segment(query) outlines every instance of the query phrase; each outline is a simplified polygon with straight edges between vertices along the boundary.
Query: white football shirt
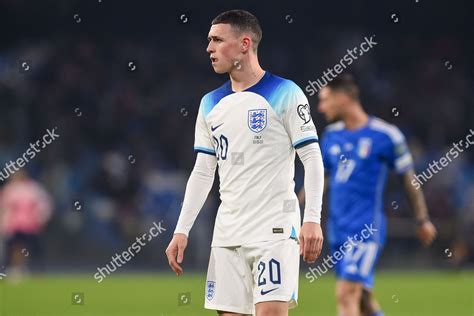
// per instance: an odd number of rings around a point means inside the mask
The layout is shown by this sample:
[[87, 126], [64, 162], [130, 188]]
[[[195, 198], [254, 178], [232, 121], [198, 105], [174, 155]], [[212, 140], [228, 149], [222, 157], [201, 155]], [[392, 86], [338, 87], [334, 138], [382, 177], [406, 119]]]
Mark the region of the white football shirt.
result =
[[220, 182], [220, 204], [215, 223], [212, 247], [226, 247], [265, 241], [284, 239], [298, 236], [299, 228], [301, 224], [299, 206], [294, 189], [294, 171], [295, 149], [318, 140], [316, 129], [312, 121], [308, 101], [301, 89], [293, 82], [266, 72], [260, 81], [253, 86], [241, 92], [232, 92], [230, 80], [217, 89], [207, 94], [202, 98], [196, 124], [194, 150], [215, 156], [218, 162], [218, 171]]

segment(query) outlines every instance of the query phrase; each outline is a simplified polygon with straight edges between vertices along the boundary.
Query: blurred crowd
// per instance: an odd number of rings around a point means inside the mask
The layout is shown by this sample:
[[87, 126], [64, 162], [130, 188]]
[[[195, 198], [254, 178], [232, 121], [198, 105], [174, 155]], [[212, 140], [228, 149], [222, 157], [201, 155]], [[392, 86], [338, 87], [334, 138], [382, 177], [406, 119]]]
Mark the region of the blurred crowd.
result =
[[[24, 41], [0, 51], [0, 168], [26, 150], [31, 142], [41, 137], [46, 129], [57, 127], [58, 139], [39, 154], [26, 167], [32, 178], [42, 184], [52, 197], [54, 210], [43, 237], [43, 247], [51, 266], [75, 268], [100, 265], [112, 254], [140, 234], [152, 221], [161, 220], [167, 231], [137, 261], [137, 266], [153, 268], [167, 265], [162, 255], [178, 217], [187, 179], [194, 163], [193, 143], [195, 119], [201, 96], [228, 79], [213, 73], [206, 52], [206, 34], [186, 33], [164, 44], [151, 38], [135, 39], [112, 36], [106, 39], [59, 36], [47, 39]], [[348, 71], [356, 75], [362, 91], [362, 103], [369, 112], [399, 126], [406, 135], [415, 159], [417, 170], [425, 169], [431, 161], [440, 159], [452, 146], [452, 142], [464, 138], [474, 126], [474, 101], [473, 79], [453, 60], [466, 60], [463, 43], [448, 36], [422, 42], [408, 36], [401, 47], [382, 33], [376, 35], [381, 45], [355, 62]], [[434, 264], [443, 265], [443, 248], [457, 249], [459, 265], [472, 260], [474, 212], [474, 150], [468, 149], [423, 186], [431, 216], [440, 228], [440, 244], [429, 258]], [[292, 79], [302, 87], [321, 76], [322, 71], [338, 62], [347, 49], [357, 45], [367, 34], [360, 30], [327, 32], [319, 41], [308, 40], [304, 51], [293, 45], [284, 45], [264, 33], [260, 56], [264, 68], [278, 75]], [[206, 262], [218, 200], [218, 192], [216, 184], [191, 234], [192, 242], [197, 247], [189, 247], [189, 260], [199, 267]], [[388, 188], [386, 203], [388, 217], [398, 220], [410, 219], [411, 213], [398, 185], [394, 180]], [[394, 245], [414, 242], [405, 226], [388, 233]], [[317, 97], [309, 97], [313, 117], [321, 135], [327, 122], [317, 113]], [[302, 170], [299, 164], [296, 177], [297, 189], [302, 183]], [[391, 201], [398, 201], [399, 206], [395, 211]], [[452, 58], [450, 69], [445, 56]]]

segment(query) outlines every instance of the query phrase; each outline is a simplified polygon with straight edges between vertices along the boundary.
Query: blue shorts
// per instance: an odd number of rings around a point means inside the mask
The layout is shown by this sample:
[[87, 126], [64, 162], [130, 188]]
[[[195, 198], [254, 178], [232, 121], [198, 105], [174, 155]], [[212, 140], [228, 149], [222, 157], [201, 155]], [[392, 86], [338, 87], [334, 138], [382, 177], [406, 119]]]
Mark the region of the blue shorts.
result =
[[335, 267], [334, 267], [337, 278], [355, 282], [363, 283], [364, 288], [368, 289], [372, 289], [374, 285], [375, 266], [382, 249], [382, 247], [379, 243], [372, 241], [365, 241], [363, 242], [358, 242], [354, 245], [347, 243], [348, 247], [340, 245], [331, 244], [331, 255], [336, 263]]

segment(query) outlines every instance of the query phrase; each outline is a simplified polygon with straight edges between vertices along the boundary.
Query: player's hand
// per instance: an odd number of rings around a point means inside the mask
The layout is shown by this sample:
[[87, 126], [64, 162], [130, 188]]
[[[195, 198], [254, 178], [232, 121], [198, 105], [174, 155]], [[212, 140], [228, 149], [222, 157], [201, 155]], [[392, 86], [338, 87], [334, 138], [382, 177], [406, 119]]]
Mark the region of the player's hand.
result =
[[188, 240], [187, 236], [183, 234], [174, 234], [172, 239], [165, 252], [167, 256], [169, 264], [172, 269], [176, 274], [178, 276], [182, 274], [183, 270], [180, 265], [184, 258], [184, 251], [187, 246]]
[[426, 247], [430, 245], [435, 238], [437, 234], [437, 231], [434, 225], [428, 220], [423, 223], [417, 227], [417, 235], [422, 245]]
[[301, 228], [299, 237], [300, 245], [300, 255], [303, 255], [303, 260], [308, 263], [314, 263], [319, 256], [320, 255], [323, 243], [323, 235], [320, 224], [315, 223], [311, 222], [305, 222]]

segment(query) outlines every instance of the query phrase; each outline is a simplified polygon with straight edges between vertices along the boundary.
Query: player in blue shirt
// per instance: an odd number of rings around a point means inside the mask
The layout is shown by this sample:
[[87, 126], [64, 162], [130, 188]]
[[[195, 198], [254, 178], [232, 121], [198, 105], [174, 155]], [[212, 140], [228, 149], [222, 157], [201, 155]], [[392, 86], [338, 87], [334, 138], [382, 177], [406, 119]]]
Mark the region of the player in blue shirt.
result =
[[423, 245], [428, 246], [436, 236], [436, 229], [430, 221], [422, 191], [412, 185], [414, 170], [411, 156], [403, 135], [397, 127], [366, 113], [360, 104], [358, 87], [350, 75], [341, 75], [330, 82], [319, 93], [319, 111], [324, 114], [327, 120], [333, 123], [326, 128], [321, 141], [321, 147], [325, 170], [330, 179], [329, 196], [330, 212], [328, 226], [328, 236], [332, 256], [337, 260], [334, 267], [337, 278], [336, 293], [338, 316], [357, 316], [361, 315], [378, 316], [383, 315], [380, 306], [372, 294], [374, 282], [374, 270], [376, 262], [384, 245], [386, 234], [386, 220], [383, 208], [383, 195], [388, 169], [394, 169], [403, 179], [404, 187], [409, 197], [417, 224], [417, 234]]

